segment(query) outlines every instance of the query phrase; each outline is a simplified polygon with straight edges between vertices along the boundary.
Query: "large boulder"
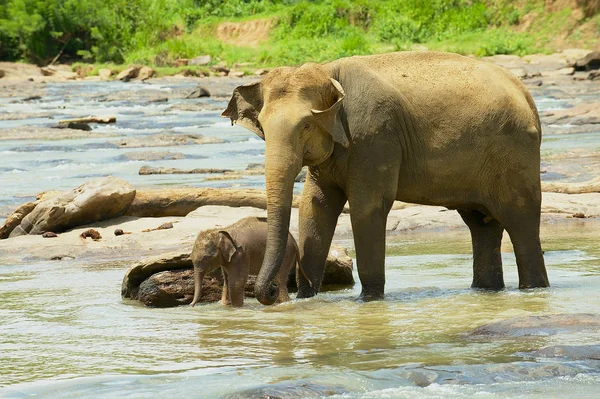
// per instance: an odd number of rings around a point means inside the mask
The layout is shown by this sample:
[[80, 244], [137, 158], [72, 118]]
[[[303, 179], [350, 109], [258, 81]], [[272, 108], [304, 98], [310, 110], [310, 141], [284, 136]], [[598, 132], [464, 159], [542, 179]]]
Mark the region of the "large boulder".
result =
[[600, 51], [593, 51], [582, 58], [576, 61], [574, 65], [575, 70], [580, 71], [588, 71], [598, 69], [600, 69]]
[[11, 232], [9, 238], [28, 234], [41, 234], [48, 231], [61, 232], [77, 226], [122, 216], [130, 206], [135, 196], [136, 192], [128, 182], [112, 176], [108, 176], [90, 181], [70, 191], [46, 200], [41, 201], [31, 212], [24, 217], [19, 225]]
[[[147, 306], [162, 308], [190, 304], [194, 294], [193, 269], [190, 253], [171, 253], [145, 260], [131, 267], [124, 276], [121, 289], [121, 297], [137, 300]], [[331, 250], [327, 260], [323, 289], [328, 290], [345, 287], [355, 284], [352, 275], [353, 264], [345, 249], [335, 246]], [[218, 302], [221, 298], [223, 285], [220, 270], [216, 271], [204, 278], [201, 302]], [[257, 276], [250, 275], [245, 288], [245, 297], [254, 297], [254, 284]], [[295, 287], [295, 280], [291, 278], [288, 286], [292, 291]]]

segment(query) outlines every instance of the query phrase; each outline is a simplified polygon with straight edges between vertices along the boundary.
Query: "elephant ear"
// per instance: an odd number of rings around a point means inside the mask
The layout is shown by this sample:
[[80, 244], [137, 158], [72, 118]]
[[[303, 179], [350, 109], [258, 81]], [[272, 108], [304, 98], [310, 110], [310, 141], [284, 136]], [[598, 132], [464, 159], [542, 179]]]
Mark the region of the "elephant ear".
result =
[[234, 91], [226, 109], [220, 116], [231, 119], [232, 125], [237, 124], [257, 134], [260, 138], [265, 139], [264, 132], [258, 120], [258, 116], [263, 106], [262, 92], [260, 81], [246, 85], [238, 86]]
[[233, 257], [241, 248], [236, 245], [235, 242], [231, 236], [227, 231], [219, 231], [219, 237], [220, 235], [219, 243], [218, 247], [224, 260], [228, 263], [230, 263]]
[[346, 148], [350, 146], [350, 137], [349, 133], [342, 122], [340, 108], [341, 110], [342, 101], [345, 97], [345, 93], [341, 85], [337, 80], [330, 78], [330, 80], [333, 86], [331, 106], [324, 110], [319, 110], [311, 109], [311, 113], [315, 118], [319, 126], [330, 134], [335, 141], [341, 144]]

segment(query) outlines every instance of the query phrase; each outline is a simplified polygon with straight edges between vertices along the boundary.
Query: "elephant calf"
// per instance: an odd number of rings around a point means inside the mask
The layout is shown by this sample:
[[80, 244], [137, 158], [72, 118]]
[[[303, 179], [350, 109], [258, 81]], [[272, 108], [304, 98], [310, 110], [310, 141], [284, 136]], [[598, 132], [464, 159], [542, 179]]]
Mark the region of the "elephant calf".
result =
[[[199, 300], [201, 295], [202, 281], [205, 275], [220, 267], [223, 271], [224, 282], [222, 298], [222, 303], [239, 307], [243, 305], [244, 297], [244, 290], [249, 274], [258, 274], [264, 258], [267, 238], [267, 218], [247, 217], [225, 228], [203, 231], [198, 234], [191, 256], [194, 267], [194, 275], [195, 287], [194, 296], [191, 306], [195, 305]], [[292, 268], [299, 261], [298, 248], [295, 240], [288, 231], [288, 240], [282, 264], [276, 276], [272, 276], [279, 288], [278, 302], [289, 301], [287, 286], [288, 277]]]

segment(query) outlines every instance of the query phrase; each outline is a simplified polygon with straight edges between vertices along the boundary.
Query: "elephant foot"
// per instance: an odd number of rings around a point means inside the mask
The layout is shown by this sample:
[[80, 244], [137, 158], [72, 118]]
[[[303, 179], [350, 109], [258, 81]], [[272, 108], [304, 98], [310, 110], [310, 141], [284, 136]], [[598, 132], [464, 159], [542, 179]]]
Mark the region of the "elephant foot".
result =
[[379, 301], [384, 299], [384, 294], [382, 291], [381, 293], [365, 292], [363, 291], [358, 298], [358, 301], [364, 302]]

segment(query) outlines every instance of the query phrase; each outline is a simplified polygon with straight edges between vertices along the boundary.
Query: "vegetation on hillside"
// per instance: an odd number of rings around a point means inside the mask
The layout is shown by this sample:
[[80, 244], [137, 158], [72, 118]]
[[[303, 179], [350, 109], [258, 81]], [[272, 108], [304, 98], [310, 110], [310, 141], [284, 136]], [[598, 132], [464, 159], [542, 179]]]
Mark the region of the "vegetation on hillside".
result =
[[[555, 50], [557, 35], [565, 42], [591, 47], [600, 38], [600, 0], [584, 0], [562, 1], [563, 6], [554, 9], [541, 0], [392, 0], [383, 2], [362, 0], [48, 0], [4, 0], [0, 5], [0, 60], [24, 60], [46, 65], [58, 56], [62, 62], [80, 60], [92, 62], [135, 63], [168, 65], [179, 58], [190, 58], [206, 53], [229, 64], [248, 63], [256, 67], [329, 60], [344, 56], [425, 47], [481, 56], [499, 54], [521, 54]], [[236, 46], [235, 35], [226, 40], [218, 39], [217, 29], [224, 20], [241, 22], [255, 19], [270, 20], [268, 39], [256, 46]]]

